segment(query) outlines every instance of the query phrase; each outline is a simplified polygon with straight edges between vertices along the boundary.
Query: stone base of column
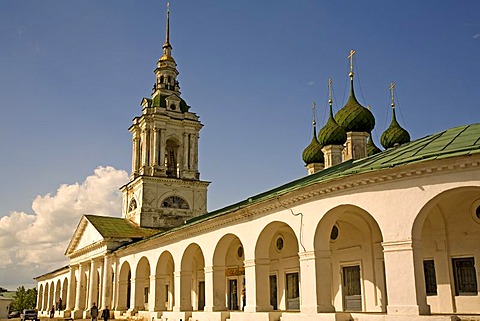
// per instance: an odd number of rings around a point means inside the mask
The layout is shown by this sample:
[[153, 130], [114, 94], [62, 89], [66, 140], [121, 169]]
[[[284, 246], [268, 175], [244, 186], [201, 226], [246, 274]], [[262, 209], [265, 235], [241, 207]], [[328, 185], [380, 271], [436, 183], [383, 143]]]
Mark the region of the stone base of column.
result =
[[[358, 318], [355, 319], [350, 315], [352, 314], [344, 312], [330, 313], [307, 314], [295, 312], [284, 312], [282, 315], [282, 321], [295, 321], [299, 320], [306, 321], [343, 321], [358, 320], [362, 320]], [[379, 321], [381, 320], [384, 321], [384, 320], [382, 315], [378, 320]], [[365, 314], [367, 320], [370, 320]], [[373, 318], [371, 320], [375, 320], [378, 318]]]
[[220, 312], [220, 311], [216, 312], [202, 311], [196, 311], [192, 312], [192, 319], [194, 320], [198, 320], [219, 321], [224, 321], [231, 316], [229, 311], [224, 311]]
[[266, 312], [273, 311], [273, 307], [270, 305], [266, 306], [245, 306], [244, 311], [245, 312], [251, 313], [258, 312]]
[[430, 306], [428, 305], [421, 306], [417, 305], [407, 306], [403, 305], [399, 306], [392, 305], [388, 305], [387, 308], [387, 314], [390, 315], [406, 315], [404, 316], [413, 315], [411, 316], [420, 315], [430, 315], [431, 313]]
[[188, 321], [188, 319], [192, 316], [192, 312], [190, 311], [186, 312], [174, 311], [166, 311], [162, 313], [162, 317], [164, 317], [169, 321]]
[[334, 306], [333, 305], [321, 306], [317, 305], [311, 306], [306, 306], [304, 305], [300, 307], [300, 310], [302, 314], [306, 314], [325, 313], [332, 313], [336, 311]]
[[204, 311], [207, 312], [223, 311], [227, 311], [227, 308], [225, 307], [216, 306], [212, 307], [205, 306]]
[[82, 310], [75, 310], [71, 313], [71, 317], [74, 319], [83, 319], [84, 317], [84, 312], [86, 311]]
[[[251, 321], [265, 321], [280, 320], [280, 317], [282, 317], [283, 312], [279, 312], [275, 311], [276, 312], [255, 312], [251, 313], [247, 312], [231, 312], [230, 315], [230, 320], [233, 321], [242, 321], [246, 320]], [[297, 316], [298, 318], [298, 314], [297, 312]]]

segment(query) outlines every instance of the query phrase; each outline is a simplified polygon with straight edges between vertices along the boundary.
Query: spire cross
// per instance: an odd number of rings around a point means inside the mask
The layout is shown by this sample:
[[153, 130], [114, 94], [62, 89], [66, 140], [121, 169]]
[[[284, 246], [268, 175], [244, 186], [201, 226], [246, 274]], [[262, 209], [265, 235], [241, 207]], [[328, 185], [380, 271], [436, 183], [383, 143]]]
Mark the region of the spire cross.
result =
[[312, 108], [313, 118], [312, 125], [315, 129], [316, 123], [316, 104], [314, 100], [312, 104]]
[[395, 83], [392, 81], [389, 87], [391, 94], [391, 105], [393, 109], [395, 107], [394, 92]]
[[328, 102], [331, 106], [333, 101], [332, 98], [332, 84], [333, 82], [331, 78], [329, 78], [328, 82], [329, 98]]
[[348, 54], [348, 58], [350, 61], [350, 76], [353, 76], [353, 57], [356, 52], [355, 50], [351, 49], [350, 52], [349, 56]]

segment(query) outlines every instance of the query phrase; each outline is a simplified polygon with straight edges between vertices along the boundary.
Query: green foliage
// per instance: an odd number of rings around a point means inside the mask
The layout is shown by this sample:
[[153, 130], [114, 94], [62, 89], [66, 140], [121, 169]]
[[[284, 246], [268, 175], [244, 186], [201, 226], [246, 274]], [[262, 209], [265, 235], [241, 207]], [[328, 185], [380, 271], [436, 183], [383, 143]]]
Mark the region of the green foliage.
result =
[[24, 309], [33, 309], [36, 307], [37, 297], [37, 292], [36, 288], [25, 290], [24, 286], [19, 286], [21, 287], [18, 287], [16, 292], [14, 296], [14, 301], [12, 302], [10, 310], [13, 311], [21, 311]]

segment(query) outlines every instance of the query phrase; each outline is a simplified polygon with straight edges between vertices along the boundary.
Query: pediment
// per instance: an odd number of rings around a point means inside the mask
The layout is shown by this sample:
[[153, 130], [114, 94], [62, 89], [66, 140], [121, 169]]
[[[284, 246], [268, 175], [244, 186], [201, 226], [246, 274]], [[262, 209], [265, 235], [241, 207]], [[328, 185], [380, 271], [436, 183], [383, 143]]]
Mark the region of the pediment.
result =
[[104, 240], [104, 238], [94, 225], [84, 215], [81, 219], [74, 233], [66, 250], [65, 255], [69, 256], [69, 255], [89, 246], [93, 244], [98, 243]]

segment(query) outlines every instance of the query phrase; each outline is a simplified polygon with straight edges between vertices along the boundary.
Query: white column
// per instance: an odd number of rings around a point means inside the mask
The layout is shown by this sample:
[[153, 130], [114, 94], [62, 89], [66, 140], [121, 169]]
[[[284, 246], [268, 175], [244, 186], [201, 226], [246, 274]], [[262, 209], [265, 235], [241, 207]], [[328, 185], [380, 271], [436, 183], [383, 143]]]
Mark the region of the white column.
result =
[[154, 167], [158, 166], [159, 162], [159, 129], [156, 127], [154, 127], [153, 130], [153, 146], [152, 150], [153, 154], [152, 160], [153, 164]]
[[149, 288], [148, 307], [148, 311], [155, 311], [156, 307], [156, 298], [159, 294], [156, 293], [156, 275], [152, 274], [154, 275], [150, 275], [149, 282]]
[[75, 272], [75, 267], [70, 265], [69, 269], [68, 288], [68, 289], [66, 301], [66, 312], [71, 311], [75, 308], [75, 289], [76, 285]]
[[213, 282], [214, 274], [213, 275], [214, 267], [212, 266], [206, 266], [204, 267], [205, 289], [205, 304], [204, 311], [205, 311], [209, 312], [214, 311], [214, 286]]
[[165, 158], [166, 140], [166, 136], [165, 131], [167, 131], [163, 128], [161, 128], [159, 132], [160, 134], [160, 138], [159, 155], [160, 159], [159, 160], [160, 170], [163, 172], [161, 173], [165, 173], [166, 170], [165, 165]]
[[385, 263], [386, 283], [388, 298], [387, 314], [392, 315], [411, 315], [430, 314], [430, 307], [427, 305], [424, 285], [422, 276], [423, 270], [422, 262], [419, 251], [416, 251], [411, 240], [402, 241], [383, 242]]
[[138, 174], [139, 168], [140, 157], [139, 152], [139, 144], [140, 140], [138, 136], [138, 132], [136, 130], [134, 133], [133, 131], [132, 144], [132, 175], [134, 175]]
[[245, 261], [246, 295], [246, 303], [245, 312], [257, 312], [270, 311], [274, 308], [270, 305], [269, 298], [269, 267], [270, 259], [251, 259]]
[[101, 308], [102, 310], [106, 308], [106, 307], [110, 305], [112, 292], [112, 280], [111, 282], [112, 277], [111, 264], [111, 256], [109, 255], [105, 255], [104, 258], [102, 272], [102, 287]]
[[84, 265], [80, 263], [78, 269], [78, 282], [76, 287], [75, 306], [75, 311], [82, 311], [85, 307], [82, 300], [83, 296], [83, 290], [85, 287], [83, 280], [84, 279], [85, 267]]
[[332, 273], [331, 252], [328, 250], [324, 250], [322, 251], [318, 251], [315, 253], [316, 285], [317, 302], [318, 308], [317, 312], [334, 312], [335, 309], [332, 303]]
[[174, 274], [174, 302], [173, 311], [181, 311], [181, 271], [175, 271]]
[[314, 314], [318, 312], [316, 284], [315, 253], [312, 251], [307, 252], [303, 252], [299, 253], [300, 273], [300, 309], [302, 313], [307, 314]]
[[90, 263], [90, 267], [88, 277], [89, 275], [88, 282], [88, 297], [86, 307], [88, 310], [92, 305], [92, 304], [94, 301], [94, 295], [93, 297], [94, 290], [93, 292], [94, 284], [94, 274], [95, 264], [93, 260], [91, 260]]

